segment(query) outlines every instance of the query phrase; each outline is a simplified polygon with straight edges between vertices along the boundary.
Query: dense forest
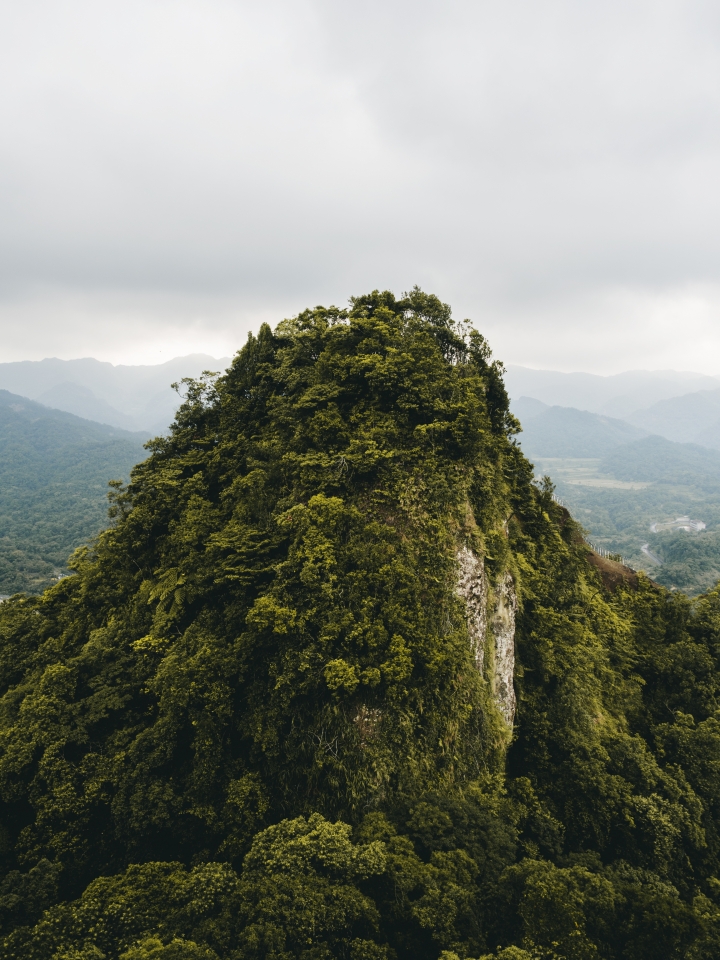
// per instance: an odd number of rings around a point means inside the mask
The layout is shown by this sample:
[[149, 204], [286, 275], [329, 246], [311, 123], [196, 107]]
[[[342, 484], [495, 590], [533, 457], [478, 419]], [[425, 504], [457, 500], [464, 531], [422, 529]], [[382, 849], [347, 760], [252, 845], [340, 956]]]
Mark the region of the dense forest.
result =
[[153, 441], [127, 486], [113, 488], [112, 525], [72, 561], [76, 573], [37, 597], [16, 597], [0, 605], [0, 959], [5, 960], [460, 960], [495, 957], [505, 960], [710, 960], [720, 954], [720, 591], [690, 600], [589, 552], [575, 523], [521, 452], [502, 377], [485, 340], [434, 297], [415, 290], [401, 299], [380, 292], [353, 299], [348, 310], [316, 308], [250, 337], [224, 376], [187, 382], [186, 399], [168, 436]]
[[132, 467], [146, 455], [142, 445], [149, 435], [127, 432], [50, 408], [0, 389], [0, 596], [20, 591], [39, 593], [60, 575], [67, 574], [67, 555], [107, 526], [107, 504], [106, 495], [108, 479], [128, 478]]

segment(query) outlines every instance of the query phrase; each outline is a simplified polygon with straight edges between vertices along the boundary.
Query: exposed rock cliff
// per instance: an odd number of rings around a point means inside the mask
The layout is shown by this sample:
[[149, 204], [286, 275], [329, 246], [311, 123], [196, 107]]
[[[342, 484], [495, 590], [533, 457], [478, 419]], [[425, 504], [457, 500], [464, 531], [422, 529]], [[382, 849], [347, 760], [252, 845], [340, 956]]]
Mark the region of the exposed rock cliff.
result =
[[514, 688], [515, 642], [515, 618], [517, 603], [514, 581], [510, 573], [506, 572], [494, 590], [494, 607], [491, 623], [491, 628], [494, 639], [494, 648], [493, 690], [495, 701], [507, 724], [513, 726], [516, 704]]
[[458, 578], [456, 591], [459, 597], [464, 601], [471, 647], [473, 651], [477, 668], [481, 674], [484, 669], [484, 660], [487, 631], [487, 581], [485, 576], [483, 559], [477, 556], [466, 545], [458, 551]]
[[493, 643], [487, 663], [488, 678], [496, 705], [508, 726], [513, 726], [516, 704], [514, 688], [516, 593], [512, 576], [507, 571], [492, 591], [489, 599], [488, 583], [483, 559], [464, 545], [457, 553], [458, 567], [456, 593], [464, 601], [469, 635], [477, 669], [482, 673], [486, 672], [486, 649], [488, 641], [488, 607], [490, 608], [489, 625]]

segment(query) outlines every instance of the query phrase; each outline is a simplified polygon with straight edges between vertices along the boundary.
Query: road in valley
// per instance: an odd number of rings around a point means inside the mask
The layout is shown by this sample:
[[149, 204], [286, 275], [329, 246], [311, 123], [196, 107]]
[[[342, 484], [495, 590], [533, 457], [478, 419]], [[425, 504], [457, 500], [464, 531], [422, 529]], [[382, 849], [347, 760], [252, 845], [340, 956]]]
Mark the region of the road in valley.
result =
[[658, 565], [662, 565], [662, 560], [650, 550], [648, 542], [641, 546], [641, 552], [647, 556], [651, 561]]

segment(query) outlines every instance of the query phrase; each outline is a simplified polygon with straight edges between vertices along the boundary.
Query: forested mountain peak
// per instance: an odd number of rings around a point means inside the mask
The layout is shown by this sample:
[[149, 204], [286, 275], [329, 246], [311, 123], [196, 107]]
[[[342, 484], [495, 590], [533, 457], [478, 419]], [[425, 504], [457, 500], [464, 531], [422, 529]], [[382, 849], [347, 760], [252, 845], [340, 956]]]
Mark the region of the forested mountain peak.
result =
[[469, 958], [712, 957], [720, 945], [718, 801], [720, 742], [717, 671], [720, 599], [715, 591], [691, 605], [639, 576], [604, 587], [572, 518], [553, 501], [550, 484], [538, 485], [519, 447], [499, 364], [478, 332], [453, 322], [448, 306], [417, 289], [400, 299], [378, 292], [352, 299], [349, 310], [319, 307], [251, 336], [224, 376], [184, 381], [185, 400], [168, 436], [153, 441], [127, 487], [114, 486], [111, 527], [74, 560], [74, 575], [37, 598], [18, 597], [0, 606], [0, 806], [3, 826], [2, 957], [185, 960], [197, 958]]

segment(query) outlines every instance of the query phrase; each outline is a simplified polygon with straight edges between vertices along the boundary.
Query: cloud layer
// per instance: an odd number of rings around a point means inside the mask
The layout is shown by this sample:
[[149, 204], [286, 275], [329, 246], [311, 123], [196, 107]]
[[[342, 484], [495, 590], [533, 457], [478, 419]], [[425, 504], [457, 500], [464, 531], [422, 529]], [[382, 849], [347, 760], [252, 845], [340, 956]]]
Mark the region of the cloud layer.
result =
[[241, 2], [229, 0], [125, 0], [121, 2], [0, 2], [0, 300], [0, 360], [89, 354], [116, 361], [159, 361], [176, 351], [232, 352], [256, 323], [381, 285], [399, 292], [415, 283], [433, 290], [486, 331], [498, 355], [512, 362], [609, 372], [634, 366], [682, 366], [720, 374], [720, 122], [720, 10], [702, 2], [435, 2], [316, 0]]

